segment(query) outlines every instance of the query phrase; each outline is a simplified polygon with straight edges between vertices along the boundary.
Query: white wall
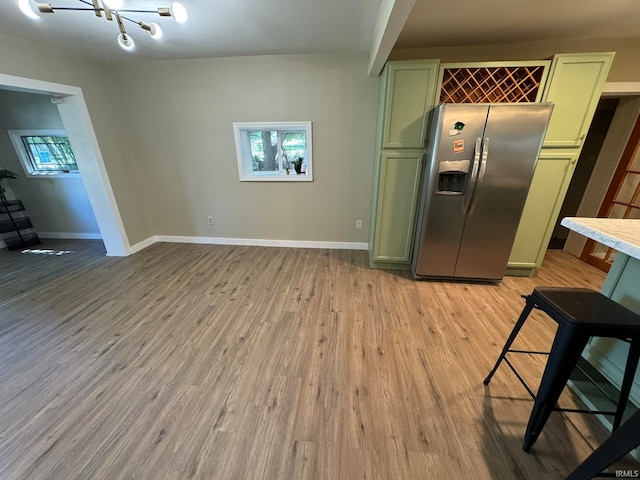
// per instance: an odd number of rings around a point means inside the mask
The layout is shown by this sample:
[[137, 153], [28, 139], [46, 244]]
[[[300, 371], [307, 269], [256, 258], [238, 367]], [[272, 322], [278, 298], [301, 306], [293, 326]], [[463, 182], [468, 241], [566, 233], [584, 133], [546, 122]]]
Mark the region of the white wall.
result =
[[35, 231], [41, 235], [56, 234], [64, 236], [68, 234], [99, 237], [99, 230], [81, 178], [31, 178], [26, 176], [19, 159], [6, 132], [10, 130], [31, 129], [64, 129], [57, 107], [50, 100], [50, 96], [4, 90], [0, 90], [0, 166], [16, 173], [18, 179], [11, 182], [13, 194], [24, 202], [26, 210], [25, 214], [31, 218]]
[[10, 36], [0, 34], [0, 73], [10, 75], [80, 87], [83, 93], [118, 207], [129, 243], [135, 244], [148, 238], [153, 234], [146, 210], [145, 200], [140, 191], [137, 171], [120, 109], [120, 98], [109, 77], [109, 65], [84, 59], [78, 56]]
[[[77, 86], [82, 89], [130, 245], [142, 242], [153, 235], [366, 243], [370, 208], [378, 80], [367, 76], [367, 55], [317, 55], [271, 56], [162, 61], [143, 61], [103, 64], [0, 34], [0, 73]], [[311, 120], [313, 124], [314, 182], [294, 183], [239, 183], [233, 139], [232, 121]], [[363, 219], [365, 228], [356, 231], [354, 222]], [[211, 214], [215, 220], [214, 226], [207, 225], [206, 218]]]
[[[367, 55], [293, 55], [162, 61], [142, 61], [114, 64], [112, 68], [116, 89], [121, 97], [122, 117], [130, 136], [137, 167], [143, 196], [147, 199], [151, 222], [156, 235], [345, 242], [366, 242], [370, 207], [378, 85], [378, 78], [367, 77]], [[297, 121], [313, 121], [313, 148], [314, 182], [239, 182], [232, 126], [233, 121]], [[364, 219], [365, 229], [355, 230], [356, 219]], [[214, 226], [207, 225], [207, 215], [214, 216]]]

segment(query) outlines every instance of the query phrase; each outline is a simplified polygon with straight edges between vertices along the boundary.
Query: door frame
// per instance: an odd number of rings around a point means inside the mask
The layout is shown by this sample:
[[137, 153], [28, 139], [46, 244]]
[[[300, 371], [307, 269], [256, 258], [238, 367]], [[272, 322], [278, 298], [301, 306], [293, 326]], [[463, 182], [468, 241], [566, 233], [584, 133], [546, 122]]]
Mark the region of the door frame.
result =
[[132, 252], [117, 205], [104, 162], [81, 88], [77, 87], [4, 74], [0, 74], [0, 88], [10, 90], [50, 96], [58, 108], [63, 123], [74, 151], [81, 176], [108, 256], [128, 256]]
[[[615, 171], [597, 214], [597, 218], [603, 218], [609, 214], [610, 206], [615, 198], [624, 180], [628, 165], [632, 162], [640, 146], [640, 116], [638, 116], [625, 147], [616, 167]], [[603, 260], [590, 254], [597, 242], [591, 239], [587, 239], [582, 251], [580, 258], [584, 261], [591, 264], [608, 273], [611, 267], [611, 262], [607, 261], [612, 250], [609, 248], [607, 254]]]

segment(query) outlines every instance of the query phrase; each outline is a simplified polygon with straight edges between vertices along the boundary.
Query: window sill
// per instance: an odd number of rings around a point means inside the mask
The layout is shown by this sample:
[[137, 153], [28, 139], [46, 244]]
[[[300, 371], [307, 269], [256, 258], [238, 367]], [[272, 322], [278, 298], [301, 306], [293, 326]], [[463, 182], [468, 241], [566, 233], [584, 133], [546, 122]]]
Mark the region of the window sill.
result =
[[30, 173], [26, 174], [26, 178], [54, 179], [63, 178], [70, 179], [74, 178], [78, 179], [81, 178], [80, 172], [66, 173], [62, 173], [54, 172], [50, 173], [42, 172], [36, 173]]
[[247, 175], [243, 175], [239, 180], [243, 182], [247, 181], [250, 182], [309, 182], [313, 181], [313, 176], [310, 174], [298, 174], [291, 172], [288, 176], [284, 173], [257, 172]]

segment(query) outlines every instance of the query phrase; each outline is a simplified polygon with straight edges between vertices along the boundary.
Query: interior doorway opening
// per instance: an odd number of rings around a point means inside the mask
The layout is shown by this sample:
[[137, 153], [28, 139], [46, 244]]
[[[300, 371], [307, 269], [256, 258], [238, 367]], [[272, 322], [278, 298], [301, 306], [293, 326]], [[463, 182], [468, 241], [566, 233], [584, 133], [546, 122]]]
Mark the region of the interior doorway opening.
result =
[[128, 256], [131, 250], [106, 170], [89, 114], [81, 89], [77, 87], [13, 76], [0, 74], [0, 89], [46, 95], [54, 99], [63, 124], [74, 152], [83, 183], [108, 256]]
[[566, 217], [576, 216], [602, 148], [620, 100], [620, 97], [602, 97], [599, 102], [587, 135], [568, 189], [559, 214], [548, 248], [553, 249], [564, 249], [570, 231], [565, 227], [560, 225], [561, 220]]
[[[574, 232], [569, 232], [558, 224], [565, 216], [592, 217], [602, 217], [601, 208], [611, 187], [617, 169], [632, 137], [634, 126], [640, 115], [640, 83], [621, 83], [605, 83], [605, 89], [595, 117], [585, 143], [578, 165], [586, 159], [582, 155], [596, 156], [595, 162], [587, 157], [583, 173], [574, 175], [570, 189], [573, 187], [573, 191], [568, 193], [563, 204], [554, 232], [553, 247], [560, 248], [564, 245], [564, 250], [584, 260], [583, 252], [587, 241], [585, 237]], [[596, 131], [592, 140], [588, 137], [592, 135], [592, 130]], [[577, 175], [576, 186], [572, 183]], [[587, 149], [589, 143], [593, 146]], [[597, 265], [600, 269], [608, 270]]]

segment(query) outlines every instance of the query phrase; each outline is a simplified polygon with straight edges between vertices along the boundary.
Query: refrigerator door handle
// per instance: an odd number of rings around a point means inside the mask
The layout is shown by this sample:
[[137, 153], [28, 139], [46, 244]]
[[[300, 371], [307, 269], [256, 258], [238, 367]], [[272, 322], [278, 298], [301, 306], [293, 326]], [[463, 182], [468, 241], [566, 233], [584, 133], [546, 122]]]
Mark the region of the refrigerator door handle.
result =
[[484, 138], [482, 149], [482, 158], [477, 181], [476, 184], [476, 188], [474, 189], [473, 196], [469, 210], [469, 215], [472, 215], [476, 207], [479, 195], [478, 191], [483, 181], [486, 169], [488, 158], [489, 138]]
[[472, 168], [471, 175], [462, 207], [462, 214], [465, 215], [467, 214], [475, 189], [481, 157], [481, 151], [482, 141], [481, 137], [476, 139], [473, 164]]

